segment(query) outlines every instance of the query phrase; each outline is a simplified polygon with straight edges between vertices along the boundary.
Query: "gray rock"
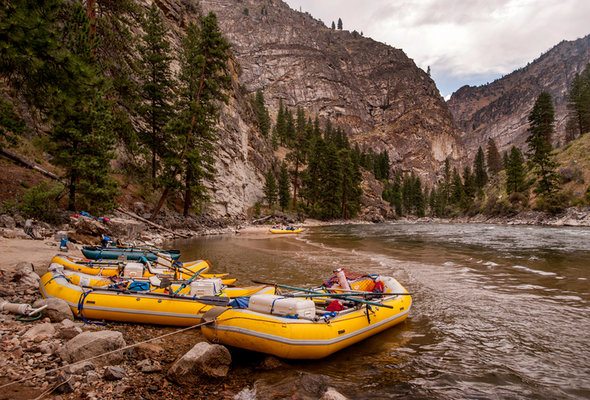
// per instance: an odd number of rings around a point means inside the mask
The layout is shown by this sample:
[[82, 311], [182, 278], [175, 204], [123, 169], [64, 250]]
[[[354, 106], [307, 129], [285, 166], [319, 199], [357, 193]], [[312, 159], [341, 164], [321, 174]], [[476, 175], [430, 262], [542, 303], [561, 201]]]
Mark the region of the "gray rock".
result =
[[144, 373], [153, 373], [162, 371], [162, 367], [160, 363], [157, 361], [152, 360], [148, 359], [144, 359], [137, 364], [137, 367]]
[[[122, 348], [126, 345], [121, 332], [103, 330], [94, 332], [90, 331], [84, 332], [70, 340], [60, 349], [59, 354], [62, 360], [68, 363], [71, 363], [87, 359], [91, 357], [106, 353], [110, 351]], [[119, 351], [93, 360], [93, 363], [98, 366], [122, 363], [124, 358], [123, 351]]]
[[340, 393], [335, 389], [331, 387], [329, 387], [324, 393], [320, 399], [321, 400], [348, 400], [348, 398]]
[[142, 343], [134, 347], [136, 356], [140, 359], [152, 359], [156, 358], [160, 356], [164, 353], [164, 349], [160, 346], [149, 342], [147, 343]]
[[88, 361], [83, 361], [85, 362], [82, 362], [70, 365], [67, 369], [68, 372], [74, 375], [79, 375], [84, 374], [87, 372], [95, 370], [95, 366], [92, 362]]
[[274, 380], [273, 381], [259, 380], [255, 382], [254, 388], [256, 392], [258, 400], [264, 400], [290, 398], [313, 398], [317, 399], [321, 398], [330, 387], [330, 380], [327, 376], [298, 372], [296, 375], [290, 376], [278, 381]]
[[24, 333], [22, 337], [22, 341], [29, 341], [39, 343], [47, 339], [51, 338], [55, 335], [56, 331], [54, 327], [51, 323], [42, 323], [33, 326]]
[[100, 380], [100, 376], [97, 372], [93, 371], [90, 371], [86, 373], [86, 382], [90, 384], [94, 383]]
[[82, 333], [82, 329], [78, 326], [70, 319], [64, 319], [61, 323], [56, 326], [58, 333], [58, 337], [69, 340]]
[[167, 377], [172, 381], [182, 385], [192, 385], [197, 381], [210, 378], [218, 378], [225, 377], [228, 373], [231, 362], [231, 356], [228, 350], [223, 346], [216, 344], [210, 344], [205, 342], [201, 342], [196, 344], [193, 348], [174, 363], [167, 373]]
[[110, 381], [114, 381], [123, 379], [126, 375], [126, 371], [121, 367], [111, 366], [107, 366], [104, 372], [103, 377], [105, 380]]
[[13, 217], [5, 214], [4, 215], [0, 215], [0, 227], [4, 227], [10, 229], [15, 229], [16, 227], [16, 222]]
[[257, 367], [257, 369], [264, 370], [271, 370], [283, 367], [285, 364], [277, 358], [272, 356], [267, 356]]
[[[55, 323], [60, 322], [67, 319], [72, 321], [74, 320], [74, 316], [70, 308], [67, 303], [63, 300], [58, 298], [46, 298], [37, 300], [33, 305], [34, 308], [38, 308], [42, 306], [47, 305], [47, 309], [43, 310], [44, 315], [48, 317], [51, 321]], [[68, 339], [72, 337], [70, 337], [60, 336]]]
[[15, 269], [16, 271], [12, 277], [12, 281], [18, 285], [19, 289], [24, 290], [29, 290], [29, 289], [37, 291], [38, 290], [40, 278], [38, 274], [34, 272], [34, 268], [32, 263], [28, 262], [21, 262], [16, 265]]

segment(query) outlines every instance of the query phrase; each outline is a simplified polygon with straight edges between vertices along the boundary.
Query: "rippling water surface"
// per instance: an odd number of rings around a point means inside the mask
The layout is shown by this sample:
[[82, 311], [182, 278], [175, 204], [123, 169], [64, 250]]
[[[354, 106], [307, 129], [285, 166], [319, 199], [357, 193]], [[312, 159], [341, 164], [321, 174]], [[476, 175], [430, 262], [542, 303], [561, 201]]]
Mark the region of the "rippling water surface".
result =
[[260, 373], [252, 379], [274, 379], [303, 370], [329, 376], [340, 391], [352, 398], [367, 399], [385, 398], [442, 399], [471, 398], [546, 399], [589, 399], [590, 393], [590, 229], [462, 224], [382, 224], [334, 226], [313, 228], [296, 237], [266, 235], [209, 237], [174, 243], [183, 250], [183, 258], [207, 258], [214, 262], [215, 271], [229, 271], [244, 285], [255, 279], [305, 285], [319, 284], [337, 266], [360, 272], [389, 274], [395, 277], [414, 294], [414, 304], [410, 316], [406, 322], [323, 360], [314, 362], [290, 362], [287, 370]]

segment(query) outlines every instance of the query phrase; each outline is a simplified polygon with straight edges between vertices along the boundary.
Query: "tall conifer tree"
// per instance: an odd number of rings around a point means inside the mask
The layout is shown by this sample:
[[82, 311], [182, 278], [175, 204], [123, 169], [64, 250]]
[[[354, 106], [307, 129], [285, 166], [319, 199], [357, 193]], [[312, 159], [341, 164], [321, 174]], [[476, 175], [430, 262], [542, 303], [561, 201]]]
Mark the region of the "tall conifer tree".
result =
[[230, 86], [230, 77], [227, 65], [229, 54], [229, 45], [221, 33], [214, 12], [200, 18], [198, 26], [192, 22], [187, 28], [187, 33], [182, 42], [181, 61], [181, 69], [179, 77], [179, 92], [176, 107], [177, 113], [166, 126], [172, 137], [171, 141], [175, 142], [177, 150], [167, 158], [167, 183], [152, 216], [157, 214], [169, 192], [180, 185], [176, 182], [176, 176], [180, 174], [183, 176], [182, 188], [184, 193], [184, 205], [183, 214], [187, 217], [195, 198], [201, 203], [207, 199], [207, 191], [203, 181], [213, 179], [214, 169], [214, 149], [217, 137], [215, 130], [221, 103], [228, 101], [226, 93]]
[[493, 138], [489, 138], [487, 144], [487, 164], [488, 170], [491, 175], [495, 175], [502, 170], [503, 166], [502, 163], [502, 159], [499, 152], [495, 142]]
[[147, 129], [143, 130], [140, 139], [151, 150], [151, 170], [152, 184], [155, 185], [158, 168], [158, 158], [166, 154], [165, 146], [167, 142], [162, 129], [168, 121], [171, 113], [172, 90], [173, 84], [170, 68], [172, 57], [170, 53], [170, 46], [166, 39], [167, 31], [162, 19], [161, 12], [154, 2], [147, 12], [143, 25], [145, 33], [138, 47], [142, 68], [142, 75], [144, 79], [141, 86], [141, 96], [143, 100], [140, 111], [147, 125]]
[[288, 208], [290, 199], [289, 177], [288, 172], [287, 165], [283, 162], [281, 165], [279, 176], [278, 184], [278, 188], [279, 204], [282, 211]]
[[511, 194], [517, 192], [522, 192], [526, 189], [525, 184], [525, 177], [526, 175], [524, 158], [522, 152], [514, 146], [512, 146], [506, 162], [506, 193]]
[[478, 149], [474, 162], [474, 166], [475, 184], [478, 189], [482, 189], [486, 184], [488, 180], [488, 176], [486, 171], [485, 158], [483, 150], [481, 146]]
[[526, 141], [529, 147], [527, 154], [530, 162], [537, 177], [537, 181], [536, 192], [545, 196], [550, 195], [557, 189], [557, 176], [554, 170], [556, 165], [551, 156], [552, 148], [551, 139], [554, 128], [554, 110], [551, 96], [548, 92], [544, 92], [539, 95], [531, 112], [528, 117], [529, 123], [529, 136]]

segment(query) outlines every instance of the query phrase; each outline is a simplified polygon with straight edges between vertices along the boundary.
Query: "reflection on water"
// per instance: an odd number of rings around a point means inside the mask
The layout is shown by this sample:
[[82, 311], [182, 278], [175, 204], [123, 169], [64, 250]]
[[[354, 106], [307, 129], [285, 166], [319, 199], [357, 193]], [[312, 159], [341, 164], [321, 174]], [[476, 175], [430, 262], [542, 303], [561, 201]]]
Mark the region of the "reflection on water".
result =
[[[315, 228], [298, 237], [281, 237], [266, 235], [246, 237], [234, 236], [202, 238], [174, 243], [183, 250], [183, 259], [204, 258], [212, 261], [216, 272], [227, 271], [238, 277], [244, 286], [253, 279], [303, 285], [316, 285], [340, 266], [354, 271], [392, 274], [414, 294], [414, 304], [410, 317], [405, 323], [318, 362], [289, 362], [291, 373], [302, 370], [330, 376], [338, 389], [352, 398], [551, 398], [590, 398], [590, 326], [589, 317], [590, 285], [590, 229], [448, 224], [382, 224], [380, 225], [338, 226]], [[262, 372], [252, 377], [272, 379], [289, 372]]]

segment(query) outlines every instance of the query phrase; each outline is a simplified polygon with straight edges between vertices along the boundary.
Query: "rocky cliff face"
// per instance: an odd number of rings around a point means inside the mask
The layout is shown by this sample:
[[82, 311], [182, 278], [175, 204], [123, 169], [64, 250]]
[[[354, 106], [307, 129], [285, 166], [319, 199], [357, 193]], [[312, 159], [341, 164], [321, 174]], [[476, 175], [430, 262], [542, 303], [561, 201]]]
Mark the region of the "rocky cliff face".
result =
[[458, 125], [462, 131], [461, 138], [465, 148], [465, 153], [474, 155], [479, 145], [484, 147], [489, 137], [494, 138], [500, 150], [505, 150], [513, 145], [525, 147], [528, 125], [528, 116], [538, 95], [545, 90], [552, 95], [556, 112], [556, 132], [553, 139], [556, 145], [564, 142], [567, 111], [567, 93], [575, 74], [581, 72], [590, 61], [590, 35], [575, 41], [563, 41], [530, 64], [490, 84], [477, 87], [464, 86], [452, 95], [448, 104]]
[[240, 82], [249, 93], [262, 88], [271, 114], [275, 115], [280, 98], [290, 107], [302, 106], [309, 115], [327, 119], [344, 128], [353, 140], [379, 151], [388, 150], [396, 168], [413, 169], [431, 181], [442, 161], [449, 155], [458, 158], [460, 154], [451, 114], [431, 78], [400, 50], [347, 31], [332, 30], [308, 14], [295, 11], [279, 0], [202, 0], [200, 4], [204, 12], [213, 11], [218, 15], [223, 30], [232, 44], [234, 53], [241, 67]]

